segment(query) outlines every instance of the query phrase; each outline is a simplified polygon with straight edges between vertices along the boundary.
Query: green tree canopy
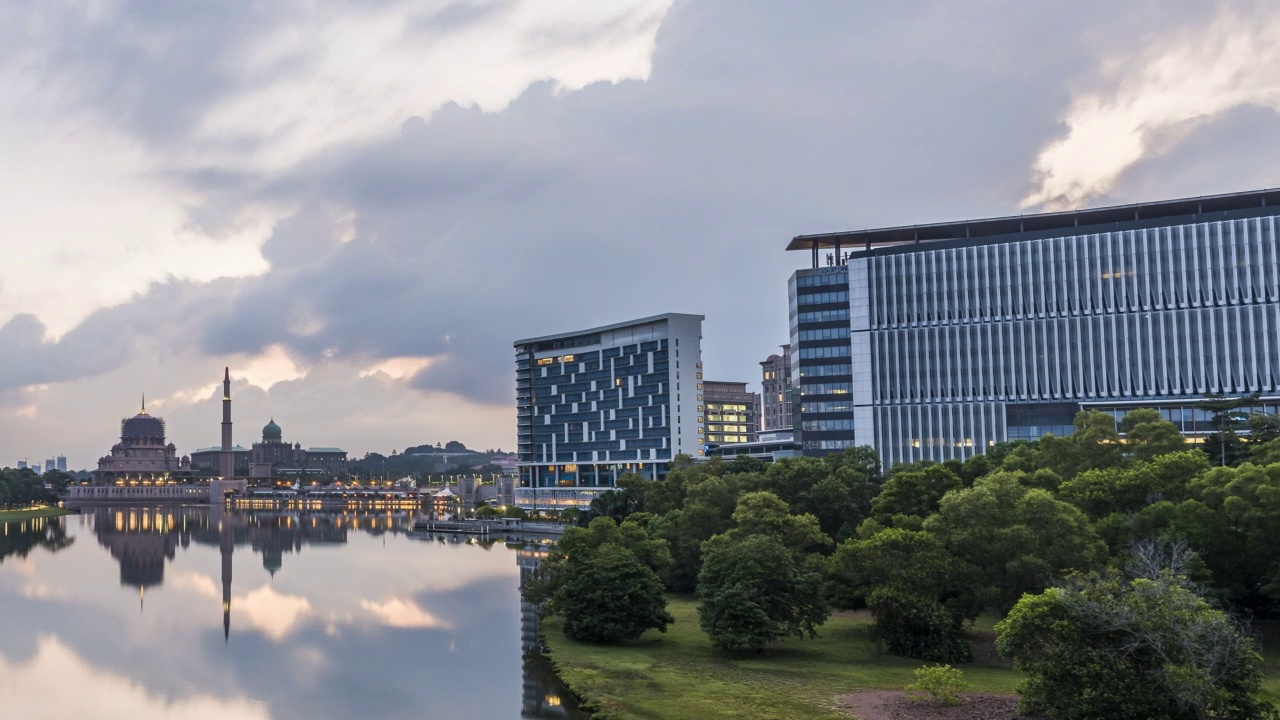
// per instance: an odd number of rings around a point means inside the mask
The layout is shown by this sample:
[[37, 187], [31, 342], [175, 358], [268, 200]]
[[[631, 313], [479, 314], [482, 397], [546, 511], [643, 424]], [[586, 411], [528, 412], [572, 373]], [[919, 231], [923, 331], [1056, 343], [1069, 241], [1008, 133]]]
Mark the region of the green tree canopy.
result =
[[1011, 607], [1023, 593], [1042, 590], [1067, 571], [1092, 569], [1105, 557], [1105, 547], [1082, 512], [1068, 503], [1055, 499], [1049, 492], [1022, 484], [1026, 474], [1001, 471], [979, 479], [972, 488], [951, 492], [941, 500], [938, 513], [925, 521], [925, 530], [934, 534], [946, 548], [974, 568], [977, 593], [984, 605], [1002, 611]]
[[939, 662], [967, 661], [972, 653], [961, 629], [965, 617], [976, 613], [971, 592], [972, 578], [962, 562], [943, 547], [934, 536], [924, 532], [892, 528], [880, 531], [870, 538], [843, 542], [832, 558], [828, 591], [834, 602], [840, 607], [869, 607], [874, 619], [873, 634], [891, 653]]
[[1205, 718], [1261, 719], [1277, 717], [1273, 705], [1259, 697], [1261, 686], [1260, 656], [1256, 645], [1244, 629], [1197, 594], [1184, 576], [1166, 568], [1148, 577], [1125, 579], [1113, 574], [1080, 576], [1062, 586], [1022, 598], [998, 627], [997, 649], [1027, 675], [1020, 687], [1024, 711], [1043, 713], [1054, 720], [1145, 719], [1198, 720]]
[[759, 650], [781, 638], [792, 636], [816, 637], [816, 630], [828, 617], [829, 609], [822, 595], [822, 579], [819, 573], [803, 570], [795, 563], [792, 551], [771, 535], [751, 535], [727, 542], [709, 545], [698, 580], [698, 594], [702, 601], [699, 611], [700, 625], [717, 648], [729, 651], [744, 648]]

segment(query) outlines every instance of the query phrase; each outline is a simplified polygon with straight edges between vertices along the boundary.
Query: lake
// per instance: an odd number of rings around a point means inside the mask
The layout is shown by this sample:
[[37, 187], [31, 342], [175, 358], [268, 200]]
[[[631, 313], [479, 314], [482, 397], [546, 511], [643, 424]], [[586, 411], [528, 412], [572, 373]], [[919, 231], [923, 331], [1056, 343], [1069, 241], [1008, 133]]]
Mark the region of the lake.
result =
[[233, 511], [199, 506], [85, 507], [83, 514], [0, 525], [0, 705], [8, 717], [49, 718], [317, 719], [322, 718], [578, 718], [569, 699], [536, 653], [536, 615], [519, 597], [520, 574], [534, 566], [546, 547], [412, 533], [411, 513], [284, 510]]

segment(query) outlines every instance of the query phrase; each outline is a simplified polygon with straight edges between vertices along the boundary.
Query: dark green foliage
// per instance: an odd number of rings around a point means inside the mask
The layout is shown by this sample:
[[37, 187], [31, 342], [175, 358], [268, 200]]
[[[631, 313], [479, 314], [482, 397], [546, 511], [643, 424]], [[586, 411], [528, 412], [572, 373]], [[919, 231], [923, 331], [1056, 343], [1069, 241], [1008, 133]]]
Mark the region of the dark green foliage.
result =
[[544, 615], [563, 615], [566, 634], [575, 639], [596, 642], [610, 642], [637, 637], [649, 628], [664, 630], [672, 620], [665, 610], [666, 601], [659, 573], [666, 570], [671, 561], [665, 541], [650, 538], [640, 523], [628, 521], [619, 525], [608, 517], [592, 519], [590, 526], [569, 528], [559, 542], [554, 553], [541, 564], [535, 576], [525, 581], [522, 592], [527, 601], [541, 605]]
[[896, 467], [871, 505], [871, 518], [881, 527], [894, 527], [918, 529], [924, 519], [935, 512], [941, 499], [946, 493], [963, 488], [964, 484], [959, 476], [944, 466], [933, 464], [920, 466], [902, 466]]
[[971, 648], [961, 629], [965, 616], [976, 614], [972, 594], [966, 591], [972, 584], [969, 570], [929, 533], [887, 528], [864, 540], [851, 540], [842, 544], [832, 558], [828, 594], [840, 607], [869, 607], [874, 618], [873, 634], [889, 653], [938, 662], [963, 662], [971, 658]]
[[0, 508], [20, 508], [43, 504], [50, 504], [57, 501], [56, 495], [45, 488], [43, 479], [30, 468], [17, 469], [5, 468], [0, 471]]
[[822, 579], [820, 574], [803, 570], [796, 564], [793, 552], [777, 539], [767, 535], [753, 535], [709, 545], [698, 581], [700, 625], [716, 647], [729, 651], [744, 648], [759, 651], [774, 641], [791, 636], [816, 636], [816, 629], [829, 616], [829, 609], [822, 595]]
[[565, 570], [563, 582], [553, 600], [554, 609], [564, 617], [563, 628], [568, 637], [581, 641], [606, 643], [637, 638], [647, 630], [653, 628], [664, 632], [673, 619], [666, 609], [666, 602], [660, 578], [631, 552], [620, 545], [609, 544], [601, 547], [583, 560], [569, 563]]
[[1259, 697], [1261, 676], [1258, 649], [1245, 630], [1201, 598], [1183, 576], [1164, 568], [1144, 577], [1124, 579], [1114, 574], [1081, 576], [1061, 587], [1024, 597], [997, 627], [999, 653], [1014, 660], [1027, 677], [1020, 687], [1024, 709], [1058, 720], [1121, 720], [1226, 718], [1242, 720], [1276, 718], [1275, 708]]
[[1082, 512], [1068, 503], [1055, 499], [1049, 492], [1024, 486], [1025, 474], [1001, 471], [979, 479], [973, 487], [948, 494], [941, 502], [938, 512], [925, 522], [925, 530], [935, 535], [943, 546], [973, 569], [974, 590], [982, 605], [1002, 612], [1011, 607], [1023, 593], [1040, 591], [1067, 571], [1093, 569], [1103, 561], [1106, 549]]

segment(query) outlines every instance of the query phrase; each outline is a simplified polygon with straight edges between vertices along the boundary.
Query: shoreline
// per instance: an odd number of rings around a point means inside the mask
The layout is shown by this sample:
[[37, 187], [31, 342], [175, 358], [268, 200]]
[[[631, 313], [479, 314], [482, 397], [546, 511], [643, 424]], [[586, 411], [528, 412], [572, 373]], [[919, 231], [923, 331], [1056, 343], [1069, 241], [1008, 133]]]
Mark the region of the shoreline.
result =
[[50, 517], [55, 517], [76, 514], [75, 510], [53, 506], [41, 506], [39, 507], [16, 510], [0, 510], [0, 523], [19, 522], [31, 519]]

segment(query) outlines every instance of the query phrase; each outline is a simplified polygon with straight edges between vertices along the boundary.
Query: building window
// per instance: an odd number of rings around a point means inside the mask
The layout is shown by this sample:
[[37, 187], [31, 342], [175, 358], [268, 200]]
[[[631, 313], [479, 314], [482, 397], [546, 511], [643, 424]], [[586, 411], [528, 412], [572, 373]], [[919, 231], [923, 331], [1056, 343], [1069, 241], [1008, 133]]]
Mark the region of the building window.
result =
[[542, 366], [550, 365], [554, 363], [554, 358], [547, 357], [549, 358], [542, 358], [537, 360], [537, 365]]

